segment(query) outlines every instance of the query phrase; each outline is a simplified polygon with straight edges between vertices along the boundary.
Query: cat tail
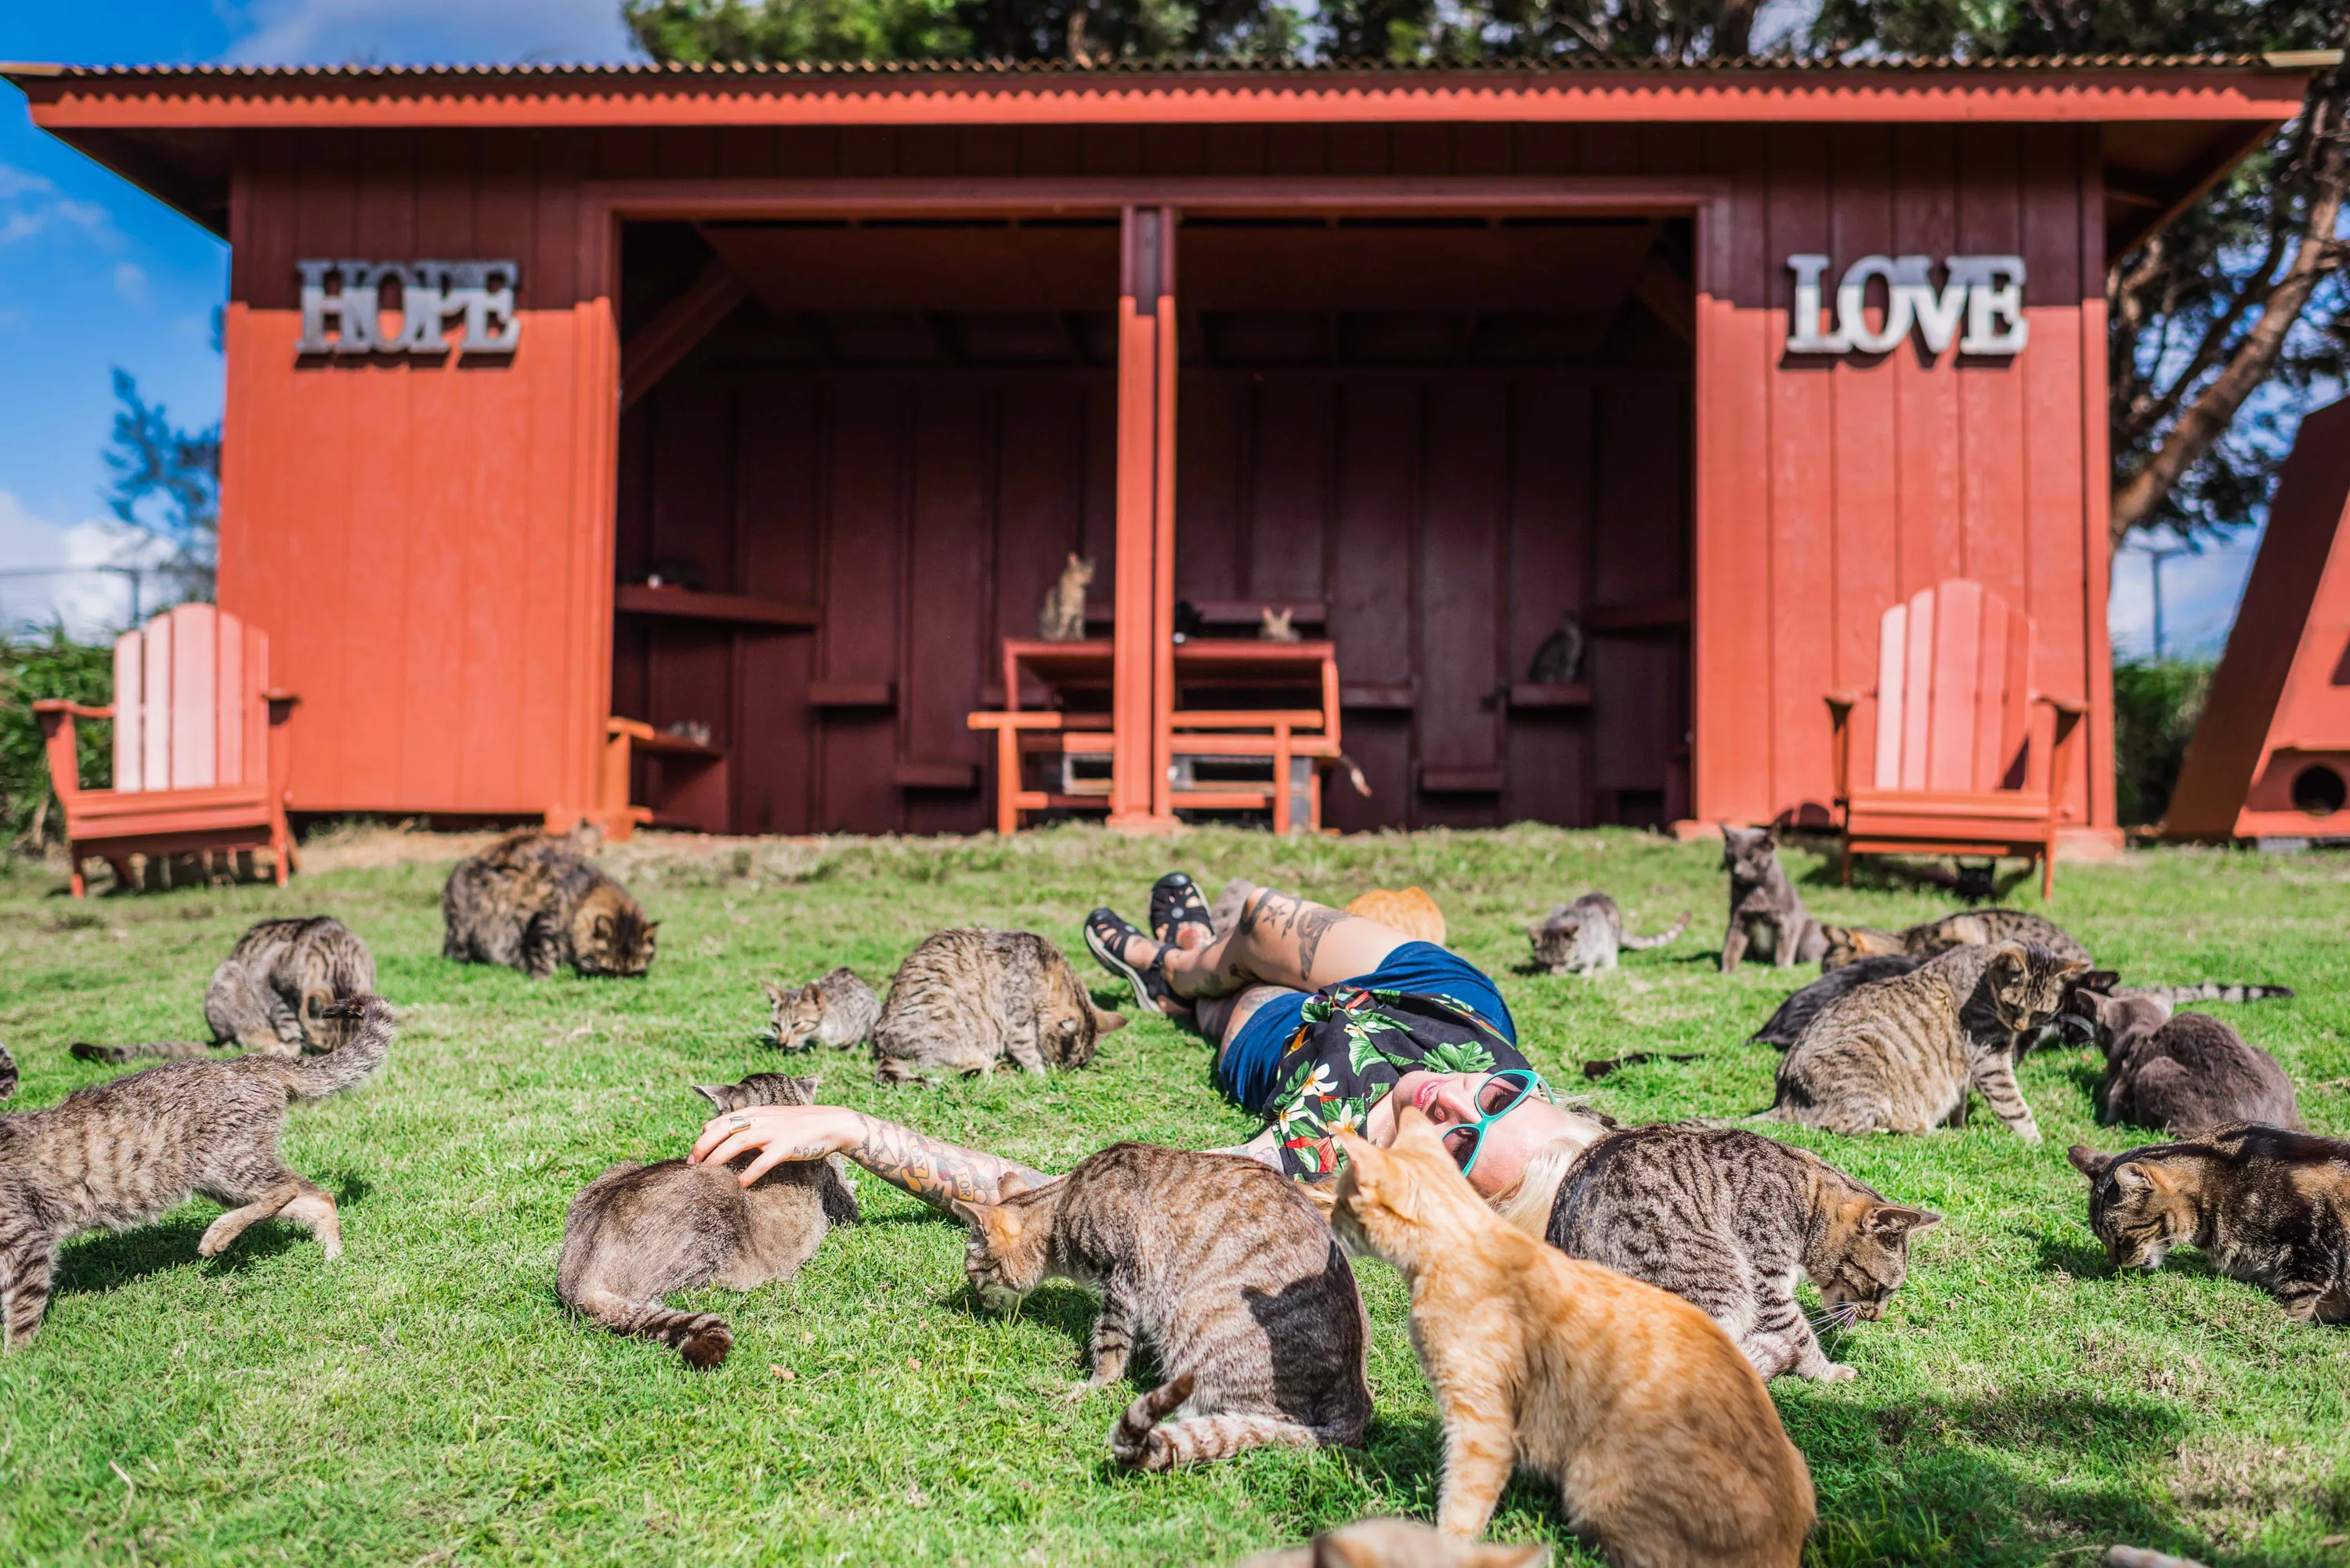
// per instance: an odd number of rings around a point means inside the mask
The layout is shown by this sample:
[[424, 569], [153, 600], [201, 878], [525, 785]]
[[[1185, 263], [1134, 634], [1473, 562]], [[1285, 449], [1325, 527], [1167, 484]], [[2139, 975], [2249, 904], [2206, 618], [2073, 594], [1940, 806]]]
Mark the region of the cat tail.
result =
[[296, 1098], [319, 1097], [353, 1087], [370, 1076], [383, 1064], [395, 1033], [395, 1017], [390, 1004], [379, 996], [366, 995], [336, 1002], [323, 1011], [322, 1018], [358, 1020], [357, 1032], [339, 1047], [319, 1055], [288, 1058], [268, 1057], [289, 1093]]
[[1775, 1104], [1741, 1118], [1700, 1118], [1696, 1125], [1731, 1127], [1759, 1122], [1791, 1122], [1794, 1119], [1784, 1104]]
[[1645, 950], [1667, 945], [1679, 939], [1689, 926], [1692, 915], [1685, 910], [1674, 924], [1665, 930], [1649, 937], [1638, 937], [1627, 930], [1619, 939], [1619, 947], [1629, 950]]
[[84, 1042], [74, 1043], [68, 1047], [69, 1054], [76, 1059], [118, 1064], [143, 1058], [180, 1059], [207, 1055], [216, 1048], [201, 1042], [176, 1041], [122, 1045], [103, 1045]]
[[1188, 1372], [1134, 1399], [1111, 1430], [1109, 1440], [1114, 1459], [1127, 1467], [1153, 1472], [1219, 1459], [1258, 1447], [1319, 1447], [1326, 1437], [1322, 1431], [1270, 1413], [1228, 1413], [1159, 1424], [1191, 1395], [1195, 1386], [1194, 1375]]
[[2118, 989], [2111, 993], [2116, 998], [2148, 997], [2172, 1004], [2193, 1002], [2218, 1002], [2237, 1003], [2272, 999], [2293, 999], [2296, 993], [2291, 986], [2211, 982], [2166, 987], [2130, 987]]
[[712, 1314], [678, 1311], [658, 1303], [631, 1302], [607, 1290], [588, 1291], [572, 1303], [580, 1313], [616, 1334], [657, 1339], [678, 1350], [689, 1366], [700, 1369], [716, 1368], [726, 1360], [733, 1345], [731, 1330], [723, 1319]]
[[13, 1096], [18, 1085], [19, 1074], [12, 1054], [8, 1051], [4, 1044], [0, 1044], [0, 1100], [5, 1100]]

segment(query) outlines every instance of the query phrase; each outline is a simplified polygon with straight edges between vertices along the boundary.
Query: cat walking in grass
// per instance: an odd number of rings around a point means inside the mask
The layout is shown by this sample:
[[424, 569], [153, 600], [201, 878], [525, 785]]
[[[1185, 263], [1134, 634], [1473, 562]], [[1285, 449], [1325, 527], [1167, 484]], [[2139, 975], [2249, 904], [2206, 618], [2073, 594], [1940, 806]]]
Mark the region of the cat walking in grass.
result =
[[1788, 1439], [1759, 1375], [1711, 1316], [1676, 1295], [1554, 1250], [1505, 1222], [1478, 1199], [1429, 1121], [1407, 1109], [1389, 1148], [1347, 1137], [1333, 1224], [1350, 1248], [1373, 1252], [1399, 1269], [1410, 1290], [1410, 1338], [1436, 1395], [1445, 1438], [1436, 1524], [1449, 1537], [1480, 1536], [1515, 1467], [1535, 1470], [1559, 1487], [1568, 1526], [1621, 1568], [1669, 1568], [1709, 1563], [1795, 1568], [1815, 1512], [1805, 1460]]
[[1110, 1433], [1111, 1452], [1120, 1465], [1151, 1470], [1219, 1459], [1254, 1447], [1359, 1444], [1373, 1411], [1367, 1378], [1367, 1323], [1352, 1272], [1315, 1206], [1286, 1179], [1248, 1158], [1121, 1143], [1081, 1161], [1067, 1176], [1034, 1189], [1014, 1175], [996, 1202], [958, 1200], [951, 1206], [971, 1228], [965, 1271], [973, 1288], [993, 1306], [1011, 1307], [1048, 1278], [1065, 1278], [1102, 1291], [1102, 1306], [1089, 1337], [1090, 1376], [1077, 1396], [1124, 1381], [1137, 1345], [1149, 1347], [1162, 1381], [1132, 1401]]
[[310, 1229], [330, 1262], [341, 1253], [339, 1220], [333, 1196], [285, 1164], [278, 1147], [289, 1103], [338, 1093], [363, 1082], [383, 1064], [395, 1033], [392, 1010], [380, 998], [365, 996], [331, 1003], [323, 1013], [329, 1020], [348, 1020], [355, 1028], [348, 1043], [325, 1054], [290, 1057], [264, 1053], [173, 1061], [78, 1090], [55, 1107], [0, 1115], [0, 1313], [7, 1349], [20, 1348], [30, 1340], [46, 1313], [57, 1251], [65, 1241], [91, 1229], [124, 1230], [157, 1219], [193, 1192], [227, 1206], [197, 1243], [199, 1256], [216, 1256], [255, 1222], [281, 1215]]

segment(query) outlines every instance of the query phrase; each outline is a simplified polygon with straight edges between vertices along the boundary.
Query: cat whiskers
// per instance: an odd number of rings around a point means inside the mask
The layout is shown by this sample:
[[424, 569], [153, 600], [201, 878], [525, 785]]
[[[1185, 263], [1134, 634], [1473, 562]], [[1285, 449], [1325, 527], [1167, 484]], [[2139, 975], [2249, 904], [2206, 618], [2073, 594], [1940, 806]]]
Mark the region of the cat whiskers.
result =
[[1839, 1334], [1849, 1330], [1859, 1319], [1862, 1306], [1858, 1301], [1849, 1301], [1809, 1315], [1809, 1324], [1815, 1334], [1833, 1332]]

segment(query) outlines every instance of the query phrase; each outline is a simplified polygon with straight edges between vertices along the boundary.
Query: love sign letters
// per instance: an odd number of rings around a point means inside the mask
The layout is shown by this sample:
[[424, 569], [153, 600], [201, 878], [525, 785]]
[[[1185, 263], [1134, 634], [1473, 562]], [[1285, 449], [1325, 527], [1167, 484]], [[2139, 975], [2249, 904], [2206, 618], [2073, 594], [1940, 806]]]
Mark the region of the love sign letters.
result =
[[[519, 268], [515, 260], [377, 262], [348, 260], [305, 260], [296, 263], [300, 278], [301, 334], [296, 347], [298, 355], [406, 354], [436, 356], [447, 353], [446, 324], [462, 317], [463, 332], [456, 347], [467, 354], [510, 354], [518, 344], [521, 323], [515, 311]], [[387, 333], [383, 321], [382, 285], [396, 281], [399, 290], [400, 326]], [[329, 292], [329, 282], [339, 283], [338, 292]]]
[[[1947, 258], [1943, 285], [1933, 284], [1931, 257], [1868, 255], [1851, 265], [1835, 287], [1832, 325], [1823, 321], [1823, 280], [1831, 262], [1825, 254], [1794, 254], [1786, 263], [1795, 275], [1794, 299], [1785, 348], [1788, 354], [1888, 354], [1916, 331], [1930, 354], [1940, 356], [1955, 340], [1960, 354], [2009, 357], [2022, 352], [2029, 337], [2022, 296], [2026, 273], [2022, 258], [2012, 255], [1960, 255]], [[1880, 325], [1871, 327], [1866, 310], [1870, 282], [1882, 283], [1886, 300]]]

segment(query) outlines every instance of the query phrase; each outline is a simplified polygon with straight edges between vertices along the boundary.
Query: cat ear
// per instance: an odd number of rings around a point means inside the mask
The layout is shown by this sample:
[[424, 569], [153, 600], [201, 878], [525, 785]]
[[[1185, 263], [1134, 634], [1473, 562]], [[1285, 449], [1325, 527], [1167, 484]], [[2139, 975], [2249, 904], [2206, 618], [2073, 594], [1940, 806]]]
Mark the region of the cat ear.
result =
[[2074, 960], [2066, 962], [2056, 971], [2057, 978], [2064, 979], [2090, 972], [2090, 962], [2085, 960]]
[[1881, 1205], [1873, 1209], [1867, 1218], [1867, 1226], [1873, 1231], [1888, 1236], [1902, 1235], [1939, 1223], [1943, 1217], [1938, 1213], [1899, 1206]]
[[2025, 971], [2029, 964], [2028, 956], [2021, 943], [2010, 941], [2001, 944], [1991, 957], [1991, 965], [2004, 971], [2013, 973]]
[[733, 1108], [728, 1097], [732, 1090], [733, 1085], [693, 1085], [694, 1090], [708, 1099], [718, 1112], [724, 1113]]
[[761, 981], [760, 984], [772, 1003], [781, 1004], [790, 993], [770, 981]]
[[816, 1103], [815, 1097], [823, 1081], [821, 1075], [809, 1075], [787, 1079], [805, 1097], [806, 1103], [812, 1106]]
[[797, 994], [805, 1000], [820, 1003], [822, 1000], [822, 992], [819, 981], [812, 980], [802, 986]]
[[2132, 1161], [2125, 1162], [2116, 1161], [2110, 1171], [2118, 1187], [2127, 1190], [2141, 1191], [2153, 1189], [2172, 1190], [2176, 1184], [2168, 1173], [2158, 1165]]
[[1032, 1189], [1030, 1184], [1016, 1171], [1005, 1171], [1001, 1177], [998, 1183], [999, 1201], [1008, 1200]]
[[1311, 1181], [1297, 1181], [1293, 1183], [1295, 1189], [1309, 1201], [1326, 1222], [1331, 1219], [1336, 1208], [1337, 1194], [1336, 1182], [1325, 1179]]
[[1123, 1014], [1101, 1009], [1088, 999], [1087, 1003], [1092, 1012], [1097, 1033], [1108, 1033], [1124, 1028], [1128, 1021]]
[[1821, 930], [1824, 938], [1831, 946], [1843, 946], [1851, 944], [1852, 936], [1850, 929], [1839, 926], [1823, 925]]
[[2111, 1157], [2086, 1146], [2074, 1145], [2067, 1148], [2067, 1158], [2075, 1168], [2094, 1182], [2103, 1175], [2111, 1160]]

